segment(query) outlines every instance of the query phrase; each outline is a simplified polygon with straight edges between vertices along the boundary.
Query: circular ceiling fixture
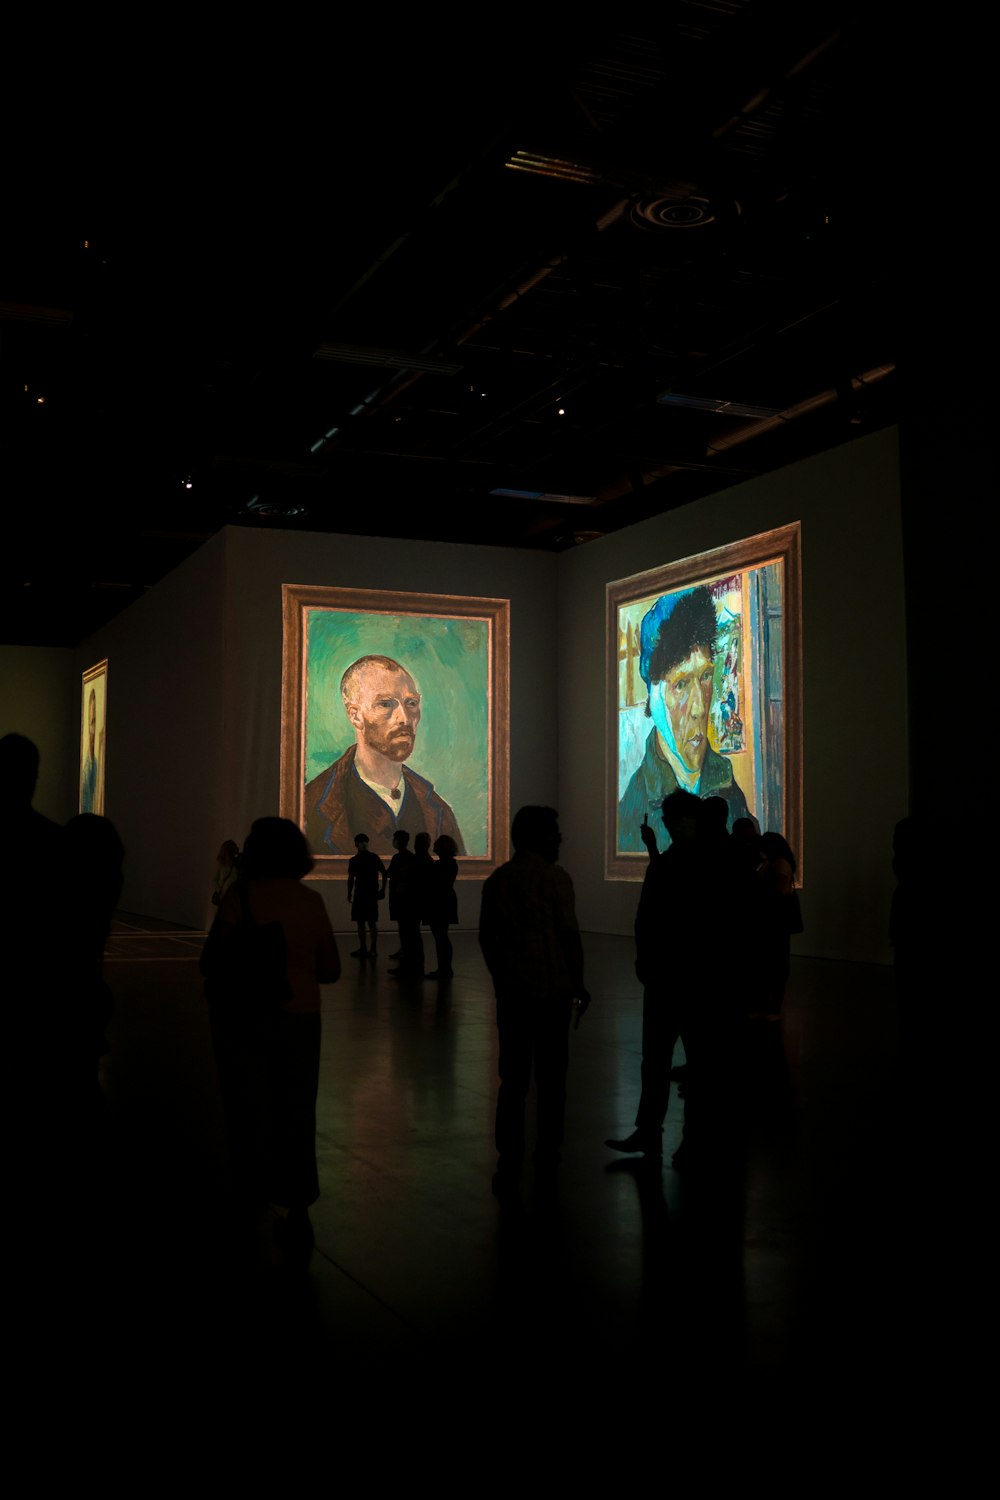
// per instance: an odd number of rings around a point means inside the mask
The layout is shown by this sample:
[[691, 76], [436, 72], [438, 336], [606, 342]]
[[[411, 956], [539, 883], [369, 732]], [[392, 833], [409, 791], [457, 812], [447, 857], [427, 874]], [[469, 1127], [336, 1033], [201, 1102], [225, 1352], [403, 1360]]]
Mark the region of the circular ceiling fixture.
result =
[[[630, 209], [631, 222], [639, 227], [657, 230], [687, 230], [701, 228], [719, 222], [719, 210], [709, 199], [696, 195], [679, 197], [672, 194], [638, 199]], [[731, 205], [736, 213], [740, 212], [739, 203]]]
[[259, 495], [254, 495], [241, 510], [240, 514], [250, 514], [266, 518], [289, 518], [306, 514], [306, 509], [304, 505], [277, 500], [264, 499]]

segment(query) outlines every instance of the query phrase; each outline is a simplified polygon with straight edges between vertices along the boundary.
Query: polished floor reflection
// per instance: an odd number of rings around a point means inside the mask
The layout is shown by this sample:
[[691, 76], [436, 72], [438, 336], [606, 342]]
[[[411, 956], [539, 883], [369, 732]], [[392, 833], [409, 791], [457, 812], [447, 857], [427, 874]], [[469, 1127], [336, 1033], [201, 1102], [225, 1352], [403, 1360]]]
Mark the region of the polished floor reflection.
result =
[[492, 994], [473, 932], [457, 932], [453, 981], [402, 984], [387, 976], [388, 954], [369, 965], [348, 957], [354, 934], [338, 935], [346, 974], [325, 992], [319, 1122], [321, 1199], [312, 1212], [316, 1242], [306, 1264], [285, 1266], [264, 1224], [243, 1225], [230, 1202], [223, 1128], [197, 962], [203, 936], [121, 914], [110, 943], [107, 972], [118, 1006], [103, 1074], [112, 1144], [100, 1340], [125, 1367], [149, 1368], [177, 1355], [211, 1370], [260, 1358], [331, 1370], [363, 1389], [387, 1367], [435, 1382], [448, 1369], [455, 1397], [513, 1361], [541, 1385], [599, 1378], [637, 1402], [664, 1391], [664, 1382], [699, 1377], [776, 1394], [786, 1383], [840, 1380], [846, 1370], [889, 1370], [899, 1358], [898, 1263], [901, 1215], [897, 1182], [896, 1040], [891, 969], [796, 958], [784, 1018], [754, 1035], [744, 1060], [749, 1084], [742, 1152], [733, 1171], [701, 1181], [671, 1170], [670, 1154], [680, 1137], [683, 1101], [672, 1095], [662, 1168], [614, 1156], [603, 1140], [630, 1130], [638, 1097], [641, 1005], [629, 938], [591, 935], [584, 938], [593, 1006], [571, 1038], [567, 1132], [555, 1193], [538, 1196], [528, 1175], [521, 1205], [501, 1208], [490, 1192], [497, 1053]]

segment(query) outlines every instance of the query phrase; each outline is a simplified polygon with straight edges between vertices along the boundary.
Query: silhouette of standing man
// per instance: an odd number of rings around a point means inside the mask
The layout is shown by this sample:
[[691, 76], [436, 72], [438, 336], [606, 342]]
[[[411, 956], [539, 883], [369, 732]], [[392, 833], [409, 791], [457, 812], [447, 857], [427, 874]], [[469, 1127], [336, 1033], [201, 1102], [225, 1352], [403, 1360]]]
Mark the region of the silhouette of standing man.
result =
[[575, 915], [575, 898], [571, 878], [557, 862], [561, 838], [556, 810], [548, 807], [524, 806], [516, 813], [510, 833], [515, 855], [488, 878], [482, 889], [479, 943], [495, 987], [499, 1036], [499, 1087], [494, 1138], [499, 1156], [492, 1189], [499, 1199], [517, 1194], [525, 1150], [525, 1109], [533, 1071], [537, 1096], [536, 1185], [552, 1178], [558, 1160], [564, 1125], [569, 1022], [575, 1008], [577, 1024], [591, 998], [584, 984], [582, 943]]
[[[350, 956], [360, 958], [375, 957], [377, 953], [378, 919], [378, 902], [384, 898], [387, 878], [386, 869], [381, 859], [369, 849], [369, 839], [366, 833], [358, 833], [353, 840], [357, 851], [348, 864], [347, 897], [351, 905], [351, 915], [357, 926], [359, 946]], [[366, 926], [371, 941], [366, 947]]]
[[[606, 1139], [608, 1148], [627, 1153], [641, 1153], [655, 1163], [662, 1159], [662, 1133], [669, 1102], [672, 1056], [678, 1037], [683, 1037], [688, 1064], [699, 1079], [698, 1097], [704, 1100], [704, 1076], [710, 1060], [706, 1055], [714, 1032], [708, 1013], [713, 1007], [707, 979], [713, 959], [718, 962], [727, 942], [715, 915], [718, 908], [712, 870], [712, 846], [705, 847], [701, 801], [691, 793], [678, 789], [663, 800], [662, 817], [670, 841], [668, 849], [649, 861], [635, 918], [636, 974], [643, 986], [641, 1090], [634, 1131], [626, 1137]], [[684, 1146], [688, 1148], [692, 1098], [686, 1097]], [[676, 1167], [683, 1157], [675, 1156]]]
[[[13, 980], [11, 994], [19, 994], [21, 976], [14, 977], [21, 963], [31, 975], [26, 992], [34, 995], [50, 974], [50, 968], [39, 959], [52, 959], [52, 908], [45, 894], [60, 877], [63, 842], [62, 828], [33, 807], [40, 761], [37, 745], [22, 734], [10, 733], [0, 738], [0, 922], [2, 926], [5, 974]], [[15, 1009], [12, 1001], [8, 1014]]]
[[423, 974], [422, 941], [420, 937], [420, 921], [417, 861], [415, 853], [409, 849], [409, 832], [398, 828], [391, 837], [395, 851], [388, 865], [387, 875], [390, 918], [396, 922], [399, 942], [397, 967], [387, 970], [388, 974], [395, 978]]

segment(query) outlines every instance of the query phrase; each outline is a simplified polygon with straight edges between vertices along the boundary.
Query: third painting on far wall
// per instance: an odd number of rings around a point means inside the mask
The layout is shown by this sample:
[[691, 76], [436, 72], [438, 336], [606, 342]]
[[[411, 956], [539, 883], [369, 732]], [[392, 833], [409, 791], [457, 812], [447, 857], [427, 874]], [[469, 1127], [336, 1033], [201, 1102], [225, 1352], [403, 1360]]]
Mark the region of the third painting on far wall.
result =
[[108, 663], [106, 659], [85, 670], [82, 676], [81, 710], [79, 812], [103, 815], [105, 811], [106, 736]]

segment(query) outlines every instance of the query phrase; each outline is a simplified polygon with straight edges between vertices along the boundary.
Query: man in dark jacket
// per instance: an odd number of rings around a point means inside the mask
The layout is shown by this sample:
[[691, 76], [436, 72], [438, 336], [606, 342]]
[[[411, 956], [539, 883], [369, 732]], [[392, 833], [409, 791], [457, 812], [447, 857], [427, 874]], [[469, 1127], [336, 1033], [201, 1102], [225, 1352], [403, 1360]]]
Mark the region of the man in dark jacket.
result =
[[496, 1107], [495, 1140], [499, 1157], [492, 1190], [500, 1198], [516, 1195], [525, 1148], [525, 1109], [533, 1071], [537, 1093], [536, 1185], [551, 1179], [558, 1159], [564, 1124], [569, 1022], [575, 1010], [577, 1022], [591, 1001], [583, 979], [583, 947], [576, 919], [573, 882], [557, 861], [561, 838], [557, 814], [553, 808], [529, 806], [519, 809], [511, 828], [514, 857], [495, 871], [483, 885], [479, 932], [480, 947], [494, 983], [497, 1010], [500, 1086]]
[[[634, 1132], [626, 1138], [606, 1140], [610, 1149], [640, 1153], [657, 1161], [662, 1157], [662, 1129], [668, 1106], [673, 1053], [678, 1037], [682, 1037], [691, 1075], [705, 1074], [705, 1038], [712, 1035], [713, 1018], [709, 976], [719, 957], [720, 929], [713, 894], [719, 874], [713, 869], [712, 844], [701, 836], [702, 803], [692, 794], [677, 790], [663, 802], [663, 819], [670, 845], [647, 866], [635, 920], [636, 974], [643, 986], [641, 1091]], [[692, 1095], [686, 1102], [685, 1130], [690, 1122]], [[704, 1091], [692, 1096], [704, 1102]]]
[[[369, 849], [369, 839], [366, 833], [358, 833], [354, 840], [357, 851], [348, 864], [347, 898], [351, 903], [351, 916], [358, 929], [359, 947], [350, 956], [363, 958], [376, 956], [378, 927], [378, 902], [384, 898], [387, 878], [386, 869], [381, 859]], [[369, 935], [369, 945], [366, 947], [366, 928]]]

